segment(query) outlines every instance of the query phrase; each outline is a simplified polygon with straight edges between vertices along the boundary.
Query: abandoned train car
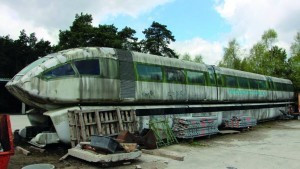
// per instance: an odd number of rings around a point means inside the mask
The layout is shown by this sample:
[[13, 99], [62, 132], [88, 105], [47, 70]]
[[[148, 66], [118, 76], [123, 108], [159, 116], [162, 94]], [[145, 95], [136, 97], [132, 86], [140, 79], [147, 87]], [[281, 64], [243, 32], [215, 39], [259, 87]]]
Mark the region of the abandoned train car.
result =
[[[70, 107], [85, 108], [93, 106], [130, 106], [136, 110], [141, 110], [140, 116], [156, 114], [189, 113], [195, 113], [219, 111], [232, 110], [247, 110], [258, 109], [254, 116], [259, 120], [275, 117], [279, 115], [278, 109], [286, 107], [286, 105], [291, 104], [294, 98], [293, 85], [290, 80], [278, 78], [246, 72], [169, 58], [142, 53], [109, 48], [95, 47], [87, 47], [66, 50], [51, 54], [41, 58], [26, 67], [15, 76], [6, 86], [9, 91], [23, 102], [33, 107], [48, 116], [53, 120], [55, 116], [65, 114]], [[226, 114], [221, 112], [221, 116]]]

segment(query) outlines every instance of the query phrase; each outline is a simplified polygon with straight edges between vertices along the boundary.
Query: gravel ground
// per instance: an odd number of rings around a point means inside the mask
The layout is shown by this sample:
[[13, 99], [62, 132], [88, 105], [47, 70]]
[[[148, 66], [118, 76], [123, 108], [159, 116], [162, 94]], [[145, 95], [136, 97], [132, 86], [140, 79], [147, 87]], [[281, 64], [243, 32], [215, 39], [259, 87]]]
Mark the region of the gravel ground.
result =
[[[300, 168], [300, 120], [292, 120], [290, 121], [274, 121], [262, 123], [257, 126], [252, 130], [239, 133], [240, 134], [217, 135], [207, 138], [199, 138], [192, 141], [186, 141], [182, 140], [180, 144], [175, 145], [162, 148], [168, 150], [175, 151], [185, 156], [184, 161], [178, 161], [167, 158], [143, 154], [138, 160], [133, 161], [129, 164], [117, 163], [107, 168], [126, 169], [134, 169], [136, 165], [140, 165], [144, 169], [193, 169], [199, 168], [210, 169], [208, 168], [241, 169], [253, 168], [260, 169], [286, 168], [293, 169]], [[58, 168], [65, 169], [78, 169], [84, 168], [88, 169], [103, 168], [100, 164], [93, 164], [70, 157], [62, 162], [58, 162], [58, 159], [64, 155], [67, 151], [66, 145], [54, 145], [47, 148], [46, 153], [32, 152], [32, 155], [26, 156], [17, 151], [11, 158], [9, 169], [17, 169], [30, 164], [41, 163], [49, 163], [54, 165]], [[29, 144], [23, 143], [21, 146], [28, 148]]]

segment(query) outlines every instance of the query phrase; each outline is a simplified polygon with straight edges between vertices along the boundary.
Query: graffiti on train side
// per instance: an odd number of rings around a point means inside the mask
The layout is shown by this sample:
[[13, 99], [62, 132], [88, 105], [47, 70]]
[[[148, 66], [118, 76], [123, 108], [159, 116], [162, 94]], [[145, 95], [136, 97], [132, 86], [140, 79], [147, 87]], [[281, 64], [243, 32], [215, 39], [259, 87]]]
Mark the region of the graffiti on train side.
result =
[[254, 95], [263, 96], [267, 96], [267, 91], [253, 90], [245, 90], [233, 89], [229, 89], [228, 92], [229, 94], [234, 95]]

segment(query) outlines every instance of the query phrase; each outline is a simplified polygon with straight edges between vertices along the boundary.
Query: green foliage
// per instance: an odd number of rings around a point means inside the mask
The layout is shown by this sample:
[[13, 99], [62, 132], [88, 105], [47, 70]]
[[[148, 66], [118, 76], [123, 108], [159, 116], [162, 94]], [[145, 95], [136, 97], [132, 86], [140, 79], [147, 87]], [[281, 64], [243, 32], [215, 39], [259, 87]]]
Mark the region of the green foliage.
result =
[[194, 61], [194, 62], [199, 63], [200, 63], [204, 64], [203, 60], [203, 56], [200, 54], [199, 54], [195, 56]]
[[235, 39], [234, 39], [230, 41], [229, 41], [228, 45], [229, 46], [224, 48], [224, 54], [223, 59], [219, 62], [219, 66], [224, 67], [241, 70], [241, 59], [239, 57], [240, 52], [240, 48], [239, 45]]
[[188, 61], [192, 61], [190, 54], [186, 53], [182, 56], [182, 60]]
[[266, 31], [265, 31], [263, 35], [262, 36], [262, 43], [269, 49], [271, 48], [275, 41], [276, 43], [277, 39], [277, 33], [274, 29], [270, 29]]
[[154, 21], [151, 26], [143, 31], [144, 34], [146, 39], [143, 42], [142, 40], [143, 46], [143, 51], [148, 53], [148, 52], [152, 54], [163, 56], [174, 58], [178, 58], [178, 54], [177, 56], [174, 50], [170, 49], [168, 46], [170, 43], [175, 41], [175, 39], [171, 31], [167, 29], [167, 26]]
[[52, 52], [52, 48], [49, 41], [45, 41], [42, 39], [38, 41], [34, 33], [32, 33], [28, 36], [24, 30], [22, 30], [18, 39], [16, 40], [11, 39], [9, 36], [1, 37], [0, 38], [0, 61], [1, 59], [0, 65], [1, 69], [0, 70], [0, 77], [4, 77], [11, 78], [16, 74], [23, 68], [40, 57], [40, 56], [44, 56]]
[[288, 61], [288, 66], [290, 69], [289, 74], [289, 78], [292, 80], [295, 87], [297, 91], [300, 91], [300, 32], [298, 32], [295, 37], [295, 41], [291, 46], [291, 56]]

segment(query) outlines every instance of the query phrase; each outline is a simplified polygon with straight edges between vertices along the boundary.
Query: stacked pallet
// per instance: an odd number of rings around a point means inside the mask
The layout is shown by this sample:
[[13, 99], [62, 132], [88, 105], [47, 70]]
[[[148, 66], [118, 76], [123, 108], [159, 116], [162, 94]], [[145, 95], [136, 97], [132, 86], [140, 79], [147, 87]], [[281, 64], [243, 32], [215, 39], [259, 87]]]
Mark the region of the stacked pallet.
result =
[[210, 135], [215, 134], [219, 132], [218, 129], [217, 117], [215, 116], [211, 116], [207, 117], [183, 117], [175, 118], [173, 124], [173, 128], [172, 128], [177, 138], [192, 138]]
[[228, 128], [246, 128], [251, 127], [257, 125], [257, 120], [254, 118], [250, 116], [244, 116], [236, 117], [238, 116], [234, 116], [230, 119], [223, 120], [225, 121], [225, 127]]
[[72, 147], [76, 146], [78, 143], [83, 142], [90, 141], [91, 136], [95, 135], [110, 136], [116, 136], [122, 131], [128, 131], [134, 133], [137, 129], [137, 122], [135, 110], [122, 110], [119, 109], [115, 110], [79, 110], [69, 111], [68, 114], [70, 131], [71, 141]]

